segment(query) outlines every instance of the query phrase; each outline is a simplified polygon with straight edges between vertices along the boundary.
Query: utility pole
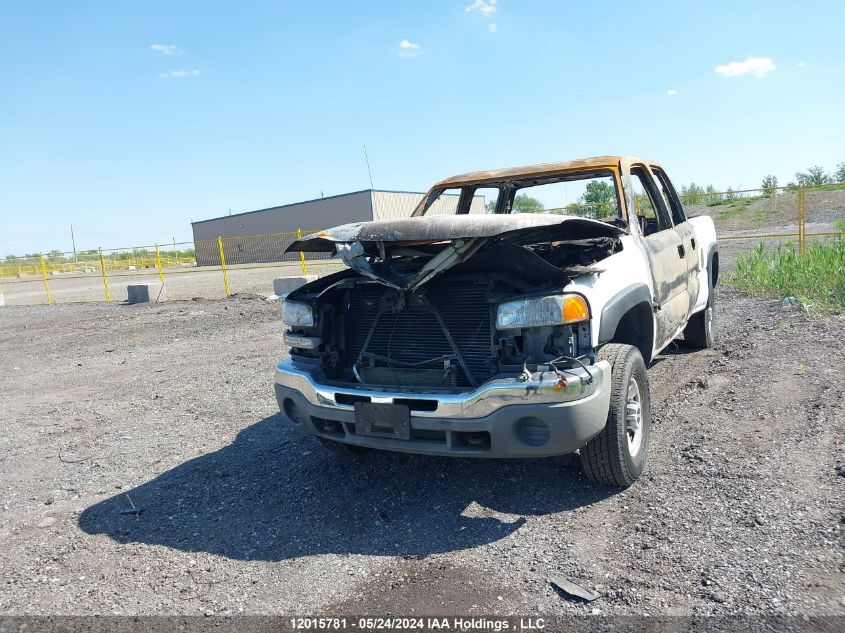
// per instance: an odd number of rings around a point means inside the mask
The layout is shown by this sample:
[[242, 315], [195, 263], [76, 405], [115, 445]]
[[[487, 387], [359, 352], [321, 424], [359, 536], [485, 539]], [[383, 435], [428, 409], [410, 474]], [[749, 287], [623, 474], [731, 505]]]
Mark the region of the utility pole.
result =
[[371, 170], [367, 152], [366, 144], [362, 147], [364, 148], [365, 160], [367, 165], [370, 184], [371, 191], [373, 188], [374, 190], [373, 184]]
[[72, 224], [71, 223], [70, 228], [74, 257], [74, 262], [77, 262], [77, 254], [76, 250], [74, 233]]

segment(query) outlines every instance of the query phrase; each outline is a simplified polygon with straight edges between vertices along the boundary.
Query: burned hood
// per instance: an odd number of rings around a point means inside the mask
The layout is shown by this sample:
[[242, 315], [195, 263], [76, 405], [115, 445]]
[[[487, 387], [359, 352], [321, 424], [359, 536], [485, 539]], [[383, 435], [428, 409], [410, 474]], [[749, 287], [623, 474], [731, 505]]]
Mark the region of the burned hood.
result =
[[565, 235], [572, 240], [582, 237], [611, 237], [621, 235], [624, 231], [616, 226], [601, 221], [557, 214], [472, 214], [426, 216], [346, 224], [309, 235], [290, 244], [284, 252], [334, 252], [338, 243], [389, 242], [428, 242], [479, 238], [506, 237], [510, 234], [539, 232], [548, 233], [552, 239]]

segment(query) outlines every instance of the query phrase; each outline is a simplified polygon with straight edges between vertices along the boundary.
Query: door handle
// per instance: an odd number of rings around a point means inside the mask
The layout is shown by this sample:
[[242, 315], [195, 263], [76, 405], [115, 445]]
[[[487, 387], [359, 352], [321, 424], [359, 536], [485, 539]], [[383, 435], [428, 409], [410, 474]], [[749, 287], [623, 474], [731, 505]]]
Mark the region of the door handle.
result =
[[685, 256], [685, 250], [683, 244], [679, 244], [678, 247], [678, 253], [680, 258], [684, 258]]
[[690, 241], [691, 247], [694, 251], [696, 247], [696, 243], [694, 238], [691, 238]]

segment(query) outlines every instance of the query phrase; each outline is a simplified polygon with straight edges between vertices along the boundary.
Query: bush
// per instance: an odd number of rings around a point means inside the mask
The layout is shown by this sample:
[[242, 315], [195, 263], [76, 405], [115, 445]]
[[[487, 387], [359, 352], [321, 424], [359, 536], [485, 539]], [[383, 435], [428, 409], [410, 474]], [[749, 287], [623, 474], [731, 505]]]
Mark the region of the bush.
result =
[[825, 173], [823, 168], [820, 166], [814, 166], [808, 168], [806, 172], [795, 172], [796, 179], [799, 185], [808, 186], [814, 186], [828, 184], [832, 182], [831, 177]]
[[776, 176], [772, 175], [768, 175], [763, 179], [761, 187], [765, 196], [770, 197], [774, 195], [777, 191], [778, 186], [778, 182]]

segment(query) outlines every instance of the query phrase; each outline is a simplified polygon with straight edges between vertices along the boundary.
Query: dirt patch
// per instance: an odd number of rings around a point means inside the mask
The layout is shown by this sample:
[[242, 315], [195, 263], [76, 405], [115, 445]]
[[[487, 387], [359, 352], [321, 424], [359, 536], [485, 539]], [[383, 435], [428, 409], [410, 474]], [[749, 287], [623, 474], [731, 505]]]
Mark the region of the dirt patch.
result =
[[[574, 459], [479, 461], [375, 453], [360, 461], [344, 461], [281, 422], [272, 393], [272, 365], [283, 353], [278, 305], [248, 298], [142, 306], [101, 305], [6, 307], [0, 315], [0, 484], [5, 492], [0, 514], [0, 613], [274, 613], [359, 612], [513, 613], [708, 614], [752, 613], [845, 614], [845, 419], [842, 320], [810, 321], [800, 312], [722, 292], [718, 295], [724, 341], [717, 349], [692, 353], [679, 346], [660, 356], [649, 371], [656, 418], [650, 464], [643, 479], [626, 492], [585, 481]], [[603, 595], [587, 606], [566, 600], [547, 584], [549, 575], [563, 575]]]

